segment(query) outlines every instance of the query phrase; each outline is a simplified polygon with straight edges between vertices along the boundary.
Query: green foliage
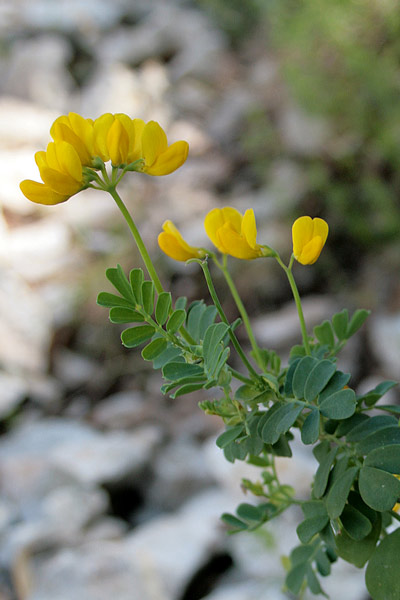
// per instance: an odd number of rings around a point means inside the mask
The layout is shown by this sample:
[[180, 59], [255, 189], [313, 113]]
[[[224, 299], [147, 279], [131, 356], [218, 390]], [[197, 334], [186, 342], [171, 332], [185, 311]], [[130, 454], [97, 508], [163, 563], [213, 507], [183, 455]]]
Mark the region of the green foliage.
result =
[[366, 584], [369, 592], [374, 600], [397, 600], [400, 596], [400, 580], [398, 570], [398, 563], [400, 551], [400, 529], [397, 529], [383, 539], [373, 553], [369, 561], [366, 571]]
[[[101, 292], [97, 303], [109, 309], [111, 322], [129, 326], [120, 333], [123, 344], [130, 348], [145, 345], [141, 356], [162, 372], [164, 383], [160, 390], [174, 398], [200, 390], [219, 390], [220, 396], [201, 401], [200, 406], [205, 412], [222, 417], [226, 429], [215, 440], [229, 462], [244, 461], [261, 468], [258, 481], [242, 480], [242, 487], [258, 499], [258, 504], [241, 503], [235, 515], [226, 513], [221, 517], [232, 533], [255, 530], [280, 514], [295, 502], [301, 505], [305, 517], [296, 529], [301, 545], [293, 550], [287, 562], [286, 588], [294, 594], [302, 593], [307, 586], [312, 593], [325, 595], [318, 578], [330, 575], [332, 562], [339, 556], [360, 568], [368, 562], [367, 577], [374, 600], [383, 600], [386, 581], [375, 588], [372, 580], [378, 565], [391, 563], [387, 548], [398, 545], [397, 536], [390, 535], [378, 544], [382, 534], [392, 522], [392, 509], [400, 496], [400, 480], [394, 476], [400, 473], [400, 409], [392, 405], [376, 405], [383, 413], [369, 416], [368, 412], [396, 383], [386, 380], [359, 397], [349, 386], [350, 375], [337, 369], [336, 356], [350, 337], [358, 331], [368, 316], [368, 310], [357, 310], [350, 318], [346, 309], [314, 328], [314, 337], [310, 339], [310, 350], [300, 345], [293, 350], [287, 367], [282, 367], [279, 356], [273, 351], [261, 349], [257, 355], [258, 373], [246, 363], [249, 373], [246, 377], [229, 365], [231, 349], [239, 350], [235, 330], [241, 322], [228, 323], [225, 316], [218, 322], [218, 309], [199, 300], [187, 306], [186, 298], [178, 298], [174, 304], [170, 292], [156, 293], [154, 282], [145, 280], [142, 269], [133, 269], [127, 278], [119, 265], [107, 271], [107, 277], [118, 293]], [[313, 452], [318, 463], [309, 500], [294, 500], [294, 489], [280, 482], [275, 465], [275, 456], [292, 457], [293, 429], [299, 429], [303, 444], [314, 445]], [[233, 390], [231, 386], [233, 376], [241, 383]]]

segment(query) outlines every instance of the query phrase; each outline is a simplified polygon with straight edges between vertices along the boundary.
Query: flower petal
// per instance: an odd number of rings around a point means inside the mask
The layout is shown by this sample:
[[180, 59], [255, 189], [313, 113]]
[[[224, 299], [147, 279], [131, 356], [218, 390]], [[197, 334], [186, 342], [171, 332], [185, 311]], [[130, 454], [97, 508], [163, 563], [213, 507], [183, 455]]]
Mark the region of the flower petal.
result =
[[82, 165], [77, 152], [73, 146], [66, 142], [59, 142], [55, 143], [54, 142], [56, 155], [60, 166], [60, 171], [68, 175], [77, 182], [81, 183], [83, 178], [82, 175]]
[[25, 197], [29, 200], [35, 203], [46, 205], [53, 205], [61, 203], [67, 200], [70, 197], [67, 195], [62, 195], [55, 192], [43, 183], [36, 182], [31, 180], [25, 180], [20, 183], [20, 188]]
[[313, 235], [313, 220], [308, 216], [304, 216], [297, 219], [294, 223], [292, 227], [293, 253], [296, 259], [301, 254], [302, 250], [306, 244], [310, 241]]
[[107, 147], [110, 158], [114, 166], [125, 164], [127, 160], [129, 148], [129, 137], [120, 119], [115, 119], [107, 133]]
[[224, 226], [219, 229], [217, 233], [220, 245], [225, 248], [225, 253], [226, 253], [236, 258], [248, 260], [262, 256], [261, 248], [255, 249], [250, 247], [243, 235], [237, 233], [230, 225], [230, 223], [225, 223]]
[[159, 155], [151, 167], [144, 167], [143, 171], [150, 175], [159, 176], [170, 174], [182, 165], [186, 160], [189, 148], [187, 141], [178, 141], [168, 147], [166, 151]]
[[142, 149], [143, 157], [145, 161], [146, 167], [151, 167], [154, 163], [159, 155], [166, 151], [168, 146], [167, 137], [164, 131], [156, 121], [150, 121], [144, 126], [142, 136]]
[[247, 243], [251, 248], [255, 249], [257, 248], [257, 244], [256, 240], [257, 236], [257, 232], [254, 211], [253, 209], [248, 209], [245, 213], [242, 220], [241, 228], [241, 232], [245, 239]]
[[217, 233], [218, 229], [222, 227], [227, 222], [231, 223], [232, 228], [239, 234], [241, 230], [242, 216], [239, 211], [231, 207], [225, 207], [221, 209], [219, 208], [212, 209], [205, 217], [204, 226], [208, 236], [212, 242], [221, 252], [226, 253], [224, 249], [220, 246], [220, 242]]
[[329, 228], [328, 225], [326, 221], [320, 218], [314, 218], [313, 221], [313, 236], [319, 236], [322, 240], [323, 246], [325, 243], [329, 232]]
[[297, 261], [304, 265], [309, 265], [314, 264], [319, 257], [323, 247], [324, 243], [320, 236], [315, 236], [311, 241], [306, 244], [302, 250], [300, 255], [296, 257]]
[[94, 137], [94, 154], [99, 157], [105, 162], [110, 159], [108, 152], [107, 143], [107, 135], [110, 128], [114, 121], [114, 116], [110, 113], [105, 113], [95, 120], [93, 127]]
[[159, 234], [158, 239], [159, 246], [167, 255], [176, 260], [185, 261], [191, 258], [199, 258], [204, 254], [199, 248], [190, 246], [184, 239], [179, 231], [173, 223], [169, 219], [163, 223], [163, 232]]

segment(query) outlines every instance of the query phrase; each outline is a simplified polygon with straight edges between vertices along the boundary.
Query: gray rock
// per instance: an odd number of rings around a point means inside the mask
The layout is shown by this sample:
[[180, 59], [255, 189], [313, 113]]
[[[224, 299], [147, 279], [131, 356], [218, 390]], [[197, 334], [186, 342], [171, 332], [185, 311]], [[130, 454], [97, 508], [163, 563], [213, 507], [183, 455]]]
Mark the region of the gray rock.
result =
[[71, 57], [71, 48], [68, 42], [60, 36], [47, 34], [29, 39], [17, 39], [12, 46], [12, 53], [8, 63], [8, 69], [2, 82], [3, 88], [7, 93], [24, 99], [28, 99], [40, 105], [64, 111], [68, 106], [69, 96], [74, 86], [71, 75], [67, 72], [67, 63]]
[[280, 113], [280, 123], [281, 137], [287, 151], [302, 156], [319, 156], [325, 149], [331, 134], [326, 120], [304, 113], [298, 106], [286, 106]]
[[248, 580], [244, 577], [233, 582], [223, 583], [216, 588], [212, 593], [207, 595], [203, 600], [287, 600], [287, 596], [282, 591], [282, 580], [278, 581], [265, 578], [266, 579], [260, 581]]
[[149, 490], [148, 497], [149, 503], [164, 510], [168, 510], [178, 507], [190, 497], [210, 486], [215, 482], [204, 459], [204, 450], [201, 446], [188, 439], [178, 439], [170, 444], [161, 452], [154, 465], [154, 480]]
[[154, 416], [148, 406], [142, 394], [137, 391], [123, 391], [110, 395], [96, 405], [92, 412], [91, 418], [96, 426], [106, 429], [130, 429], [134, 426], [142, 423], [150, 416]]
[[[254, 319], [253, 322], [254, 328], [257, 333], [257, 338], [259, 342], [269, 348], [275, 349], [284, 349], [295, 343], [301, 343], [301, 333], [298, 315], [296, 307], [293, 301], [273, 313]], [[337, 308], [332, 300], [323, 296], [308, 296], [302, 299], [303, 311], [308, 330], [311, 333], [314, 326], [331, 317]]]
[[97, 485], [103, 483], [119, 482], [128, 477], [136, 477], [150, 460], [160, 439], [160, 433], [158, 428], [153, 426], [139, 428], [134, 433], [114, 432], [100, 434], [93, 431], [93, 435], [58, 445], [49, 458], [50, 464], [55, 468], [70, 475], [74, 479], [83, 483]]
[[368, 328], [368, 335], [370, 339], [371, 348], [376, 359], [378, 360], [384, 376], [398, 381], [399, 375], [400, 347], [400, 313], [388, 314], [383, 314], [373, 313], [369, 319]]

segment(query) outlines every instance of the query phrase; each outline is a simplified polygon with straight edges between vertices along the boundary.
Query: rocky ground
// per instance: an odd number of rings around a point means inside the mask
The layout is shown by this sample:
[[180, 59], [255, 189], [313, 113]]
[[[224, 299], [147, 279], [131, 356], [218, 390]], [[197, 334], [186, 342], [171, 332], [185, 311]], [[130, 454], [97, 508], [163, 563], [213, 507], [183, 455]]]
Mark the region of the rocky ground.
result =
[[[196, 395], [173, 401], [159, 394], [160, 377], [140, 360], [139, 353], [121, 348], [118, 327], [109, 324], [106, 311], [95, 305], [97, 293], [108, 287], [103, 270], [119, 261], [128, 269], [141, 264], [112, 199], [90, 189], [57, 207], [38, 207], [25, 200], [18, 189], [19, 180], [38, 177], [33, 154], [47, 144], [49, 126], [57, 116], [73, 110], [91, 118], [105, 112], [122, 112], [161, 122], [171, 139], [188, 139], [191, 154], [184, 168], [161, 181], [133, 174], [121, 189], [166, 281], [171, 280], [175, 294], [194, 298], [206, 291], [196, 268], [176, 264], [159, 254], [155, 240], [165, 218], [173, 219], [193, 246], [206, 244], [202, 224], [205, 213], [216, 206], [254, 207], [262, 241], [290, 253], [290, 217], [304, 182], [297, 158], [319, 152], [329, 136], [324, 124], [305, 116], [291, 101], [281, 81], [275, 59], [262, 45], [250, 44], [244, 56], [233, 53], [226, 37], [196, 5], [177, 1], [79, 0], [55, 3], [50, 0], [5, 0], [0, 7], [0, 169], [1, 173], [0, 258], [0, 423], [0, 600], [200, 600], [284, 600], [284, 571], [279, 558], [296, 544], [295, 528], [299, 514], [292, 512], [257, 535], [227, 536], [218, 517], [244, 500], [239, 480], [252, 475], [250, 466], [226, 463], [214, 442], [222, 424], [198, 411]], [[371, 265], [361, 297], [377, 310], [365, 329], [342, 359], [345, 368], [354, 370], [360, 390], [372, 387], [383, 378], [397, 378], [400, 349], [400, 313], [389, 306], [379, 285], [379, 267]], [[248, 300], [259, 342], [286, 355], [290, 344], [298, 340], [298, 326], [285, 281], [272, 265], [259, 277], [259, 265], [233, 265], [239, 289], [255, 289]], [[271, 176], [265, 186], [256, 188], [246, 170], [241, 137], [255, 101], [274, 110], [286, 154], [269, 167]], [[319, 265], [313, 273], [299, 270], [300, 283], [305, 293], [305, 314], [309, 328], [356, 298], [341, 287], [336, 297], [324, 295], [318, 283]], [[324, 586], [334, 599], [365, 600], [362, 571], [340, 563]], [[299, 445], [293, 462], [283, 458], [279, 465], [282, 478], [305, 494], [315, 466], [313, 457]], [[227, 299], [227, 312], [235, 312]]]

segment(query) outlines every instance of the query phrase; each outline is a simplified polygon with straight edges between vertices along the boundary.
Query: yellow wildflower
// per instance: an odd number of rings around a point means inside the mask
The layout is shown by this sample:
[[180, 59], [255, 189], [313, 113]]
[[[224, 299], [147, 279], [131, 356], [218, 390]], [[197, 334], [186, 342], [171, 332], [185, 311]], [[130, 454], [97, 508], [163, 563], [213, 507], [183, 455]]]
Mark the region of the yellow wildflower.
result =
[[55, 142], [64, 141], [72, 145], [75, 149], [81, 161], [82, 165], [91, 167], [94, 154], [93, 139], [93, 121], [90, 119], [86, 119], [76, 113], [69, 112], [68, 116], [64, 115], [57, 118], [50, 129], [50, 133]]
[[73, 195], [80, 191], [84, 186], [82, 171], [82, 164], [78, 154], [74, 147], [66, 141], [49, 142], [46, 152], [42, 151], [36, 153], [35, 158], [43, 183], [27, 180], [21, 181], [20, 188], [24, 195], [30, 200], [36, 203], [51, 205], [63, 202]]
[[317, 218], [312, 219], [310, 216], [304, 216], [297, 219], [292, 226], [293, 252], [295, 259], [303, 265], [309, 265], [315, 263], [318, 258], [327, 239], [329, 229], [327, 224], [323, 219]]
[[190, 246], [183, 238], [181, 234], [174, 224], [169, 219], [163, 223], [163, 232], [160, 233], [158, 237], [158, 242], [161, 249], [167, 255], [175, 260], [182, 261], [186, 261], [192, 258], [203, 258], [207, 252], [200, 248]]
[[253, 259], [258, 257], [270, 255], [271, 250], [256, 243], [257, 232], [254, 211], [248, 208], [242, 217], [240, 212], [231, 207], [225, 207], [221, 209], [216, 208], [210, 211], [206, 216], [204, 224], [207, 235], [213, 243], [222, 253], [231, 255], [237, 258], [244, 259]]
[[143, 128], [141, 140], [141, 156], [144, 160], [144, 164], [142, 171], [150, 175], [157, 176], [166, 175], [173, 172], [185, 162], [188, 154], [188, 143], [185, 141], [177, 141], [168, 147], [167, 137], [164, 131], [156, 121], [149, 121]]

